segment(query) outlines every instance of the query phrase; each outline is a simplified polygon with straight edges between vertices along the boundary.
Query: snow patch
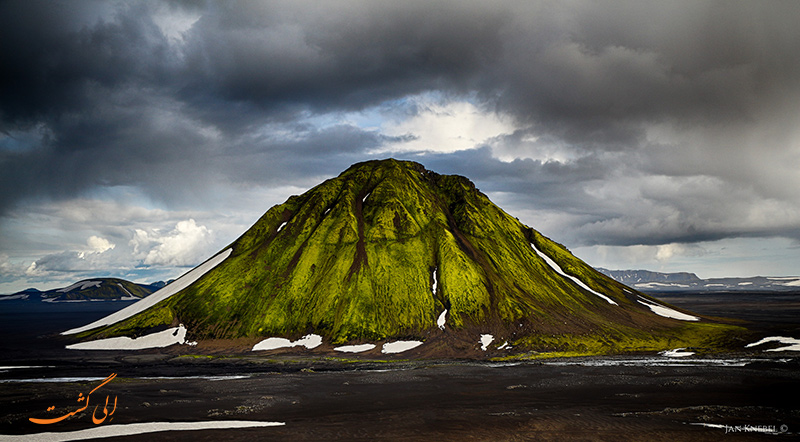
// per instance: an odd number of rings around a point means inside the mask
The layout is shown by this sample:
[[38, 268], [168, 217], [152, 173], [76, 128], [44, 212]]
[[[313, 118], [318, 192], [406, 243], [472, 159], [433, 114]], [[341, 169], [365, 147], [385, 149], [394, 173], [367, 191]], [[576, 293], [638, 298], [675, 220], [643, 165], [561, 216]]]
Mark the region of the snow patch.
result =
[[536, 247], [533, 243], [529, 243], [538, 256], [542, 258], [551, 268], [561, 275], [565, 277], [570, 279], [580, 287], [601, 298], [605, 300], [609, 303], [613, 305], [617, 305], [617, 303], [608, 297], [590, 288], [584, 283], [577, 278], [564, 272], [559, 265], [548, 256], [536, 248]]
[[364, 196], [362, 200], [362, 204], [365, 203], [365, 202], [367, 199], [371, 194], [371, 192], [369, 193], [365, 196]]
[[498, 350], [509, 349], [511, 348], [506, 340], [502, 345], [497, 348]]
[[638, 288], [643, 288], [648, 289], [646, 288], [669, 287], [674, 287], [689, 288], [690, 285], [674, 283], [647, 282], [649, 283], [637, 283], [633, 285]]
[[121, 298], [122, 300], [126, 300], [139, 299], [139, 298], [135, 296], [129, 291], [120, 283], [117, 283], [117, 284], [123, 291], [129, 295], [128, 297]]
[[211, 381], [220, 381], [231, 380], [248, 379], [252, 377], [251, 375], [201, 375], [197, 376], [139, 376], [134, 379], [155, 380], [176, 380], [195, 379], [199, 379]]
[[385, 343], [382, 348], [381, 352], [385, 354], [399, 353], [407, 351], [422, 345], [422, 341], [394, 341], [396, 342]]
[[640, 297], [638, 301], [639, 303], [648, 307], [654, 313], [660, 316], [678, 320], [689, 321], [697, 321], [700, 319], [694, 316], [682, 313], [662, 305], [651, 302], [645, 299]]
[[[0, 380], [0, 383], [64, 383], [87, 382], [101, 381], [108, 378], [100, 377], [67, 377], [45, 378], [37, 377], [39, 378], [15, 379], [4, 379]], [[0, 442], [4, 439], [0, 438]]]
[[779, 342], [786, 345], [786, 346], [778, 348], [765, 350], [773, 352], [782, 351], [800, 351], [800, 339], [791, 338], [789, 337], [774, 336], [764, 338], [754, 343], [749, 344], [744, 347], [748, 348], [753, 347], [764, 344], [770, 342]]
[[446, 308], [439, 316], [437, 320], [437, 325], [439, 329], [444, 330], [445, 328], [446, 319], [446, 315], [448, 311]]
[[74, 284], [68, 287], [57, 290], [57, 292], [62, 293], [68, 292], [73, 290], [77, 288], [79, 290], [83, 290], [94, 287], [99, 287], [102, 283], [102, 281], [82, 281]]
[[438, 277], [437, 279], [438, 268], [435, 268], [432, 274], [433, 281], [432, 288], [432, 292], [435, 296], [437, 291], [438, 283]]
[[76, 350], [135, 350], [166, 347], [175, 344], [186, 344], [185, 338], [187, 330], [182, 324], [176, 327], [136, 338], [124, 337], [117, 337], [97, 340], [67, 345], [66, 348]]
[[691, 423], [690, 425], [702, 426], [705, 427], [710, 428], [725, 429], [726, 425], [719, 424], [703, 423]]
[[486, 351], [491, 343], [494, 339], [493, 335], [489, 334], [482, 334], [480, 338], [481, 346], [481, 350]]
[[322, 344], [322, 336], [314, 334], [309, 334], [296, 341], [291, 341], [285, 338], [273, 337], [264, 340], [256, 344], [252, 349], [252, 351], [272, 350], [282, 348], [290, 348], [298, 346], [303, 346], [309, 349], [315, 348]]
[[19, 295], [14, 295], [0, 296], [0, 301], [17, 300], [24, 300], [29, 298], [29, 294], [17, 294]]
[[336, 351], [350, 353], [358, 353], [374, 349], [377, 346], [373, 344], [363, 344], [359, 345], [351, 345], [336, 347], [333, 349]]
[[280, 348], [289, 348], [294, 347], [294, 343], [288, 339], [275, 337], [271, 337], [261, 341], [255, 345], [252, 349], [252, 351], [263, 350], [272, 350]]
[[[67, 383], [100, 381], [107, 378], [95, 377], [70, 377], [40, 378], [14, 379], [4, 379], [0, 380], [0, 384], [5, 383]], [[220, 376], [140, 376], [134, 377], [134, 379], [153, 380], [175, 380], [198, 379], [212, 381], [221, 381], [230, 380], [247, 379], [251, 377], [250, 375], [222, 375]], [[46, 367], [50, 369], [55, 367]], [[4, 441], [1, 437], [0, 441]]]
[[277, 232], [279, 232], [287, 225], [288, 221], [287, 222], [283, 222], [277, 229]]
[[76, 303], [91, 302], [101, 302], [104, 300], [100, 299], [75, 299], [59, 300], [56, 298], [47, 298], [42, 300], [42, 302], [55, 303]]
[[787, 286], [796, 287], [800, 287], [800, 279], [797, 279], [792, 281], [783, 283], [782, 285]]
[[17, 369], [23, 369], [42, 368], [53, 368], [56, 366], [0, 366], [0, 371], [7, 371]]
[[693, 367], [697, 366], [704, 367], [709, 366], [732, 367], [744, 367], [750, 364], [764, 361], [763, 359], [747, 358], [714, 359], [696, 358], [684, 358], [645, 357], [641, 358], [606, 358], [602, 359], [588, 358], [577, 358], [568, 360], [556, 361], [542, 361], [542, 365], [565, 366], [608, 367], [623, 366], [630, 367], [634, 366], [645, 367]]
[[232, 249], [229, 248], [183, 275], [176, 280], [150, 295], [131, 305], [114, 313], [87, 325], [62, 332], [61, 335], [66, 335], [75, 334], [103, 326], [111, 325], [131, 317], [145, 310], [179, 292], [193, 283], [206, 273], [221, 263], [232, 253]]
[[695, 354], [694, 352], [683, 351], [686, 349], [684, 348], [678, 348], [676, 349], [668, 350], [660, 352], [659, 354], [666, 357], [682, 357], [691, 356]]
[[120, 436], [125, 436], [167, 431], [186, 431], [216, 429], [227, 429], [261, 427], [282, 426], [285, 422], [249, 421], [221, 420], [219, 421], [182, 422], [148, 422], [98, 426], [81, 430], [61, 432], [46, 432], [21, 435], [0, 435], [3, 441], [33, 441], [62, 442], [106, 438]]

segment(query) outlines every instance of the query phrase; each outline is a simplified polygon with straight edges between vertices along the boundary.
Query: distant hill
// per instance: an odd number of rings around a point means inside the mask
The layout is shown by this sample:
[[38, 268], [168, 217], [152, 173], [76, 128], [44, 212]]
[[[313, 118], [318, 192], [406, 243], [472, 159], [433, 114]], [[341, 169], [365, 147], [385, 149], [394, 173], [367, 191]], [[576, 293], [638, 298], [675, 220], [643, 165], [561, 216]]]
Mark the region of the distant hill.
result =
[[0, 300], [40, 300], [44, 302], [68, 302], [110, 300], [134, 300], [144, 298], [167, 284], [162, 281], [150, 284], [139, 284], [117, 278], [94, 278], [80, 281], [66, 287], [44, 291], [33, 288], [27, 289], [10, 295], [0, 296]]
[[664, 273], [645, 270], [610, 270], [599, 267], [597, 270], [619, 282], [645, 292], [674, 292], [697, 291], [800, 291], [800, 277], [774, 277], [720, 278], [702, 279], [693, 273], [682, 272], [678, 273]]
[[145, 288], [149, 289], [153, 292], [159, 290], [164, 287], [168, 284], [174, 281], [174, 279], [171, 279], [165, 282], [163, 281], [159, 281], [149, 284], [137, 284]]

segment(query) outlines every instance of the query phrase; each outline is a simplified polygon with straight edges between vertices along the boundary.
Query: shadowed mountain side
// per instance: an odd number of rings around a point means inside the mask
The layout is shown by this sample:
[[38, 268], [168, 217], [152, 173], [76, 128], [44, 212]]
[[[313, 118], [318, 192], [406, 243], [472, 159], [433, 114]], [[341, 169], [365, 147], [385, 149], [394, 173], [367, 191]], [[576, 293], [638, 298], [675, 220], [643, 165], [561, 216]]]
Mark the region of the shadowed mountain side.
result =
[[143, 298], [164, 286], [157, 283], [148, 285], [134, 283], [120, 278], [93, 278], [80, 281], [66, 287], [44, 291], [32, 288], [6, 296], [22, 299], [40, 300], [46, 302], [56, 302], [112, 300]]
[[[689, 345], [715, 345], [733, 327], [683, 313], [599, 273], [565, 249], [498, 208], [465, 177], [431, 173], [418, 163], [389, 160], [358, 163], [339, 175], [269, 210], [231, 246], [230, 256], [180, 292], [125, 321], [80, 335], [94, 338], [145, 333], [159, 327], [185, 325], [192, 339], [205, 340], [279, 336], [294, 339], [309, 333], [319, 334], [330, 344], [370, 342], [404, 338], [425, 340], [427, 344], [417, 351], [421, 354], [444, 352], [448, 342], [474, 342], [482, 334], [493, 334], [495, 348], [506, 341], [523, 349], [595, 352], [671, 348]], [[436, 322], [445, 310], [443, 331]], [[678, 320], [663, 311], [692, 320]]]

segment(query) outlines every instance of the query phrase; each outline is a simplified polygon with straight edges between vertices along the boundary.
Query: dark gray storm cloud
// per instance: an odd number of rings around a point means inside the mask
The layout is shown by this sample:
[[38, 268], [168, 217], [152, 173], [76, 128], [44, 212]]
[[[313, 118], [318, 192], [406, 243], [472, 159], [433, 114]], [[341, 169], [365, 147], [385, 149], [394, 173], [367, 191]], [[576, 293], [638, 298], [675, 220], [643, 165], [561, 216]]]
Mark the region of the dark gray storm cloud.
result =
[[527, 118], [541, 130], [548, 131], [574, 144], [636, 147], [642, 138], [643, 124], [665, 120], [682, 126], [730, 124], [752, 121], [761, 112], [780, 103], [785, 92], [798, 93], [798, 59], [787, 55], [800, 46], [800, 36], [793, 23], [800, 10], [797, 3], [709, 2], [581, 2], [571, 8], [546, 4], [520, 19], [505, 41], [505, 56], [498, 75], [498, 84], [506, 84], [499, 103], [521, 118]]
[[[324, 142], [320, 134], [308, 133], [309, 140], [258, 139], [259, 125], [284, 123], [286, 131], [302, 124], [303, 116], [332, 110], [355, 109], [435, 88], [466, 90], [484, 62], [499, 52], [498, 27], [501, 21], [491, 9], [444, 4], [431, 9], [382, 3], [323, 5], [288, 2], [243, 2], [208, 5], [202, 8], [135, 2], [119, 4], [91, 16], [92, 7], [110, 7], [90, 2], [73, 11], [73, 3], [5, 2], [0, 15], [0, 52], [4, 80], [0, 89], [0, 128], [6, 135], [0, 155], [6, 173], [0, 182], [4, 190], [0, 211], [20, 198], [43, 194], [55, 198], [73, 196], [95, 185], [143, 185], [156, 194], [198, 187], [198, 168], [224, 157], [232, 161], [208, 171], [235, 181], [254, 177], [250, 171], [238, 172], [229, 165], [245, 162], [245, 169], [253, 169], [252, 155], [267, 167], [258, 176], [288, 179], [294, 172], [313, 169], [312, 165], [332, 164], [325, 155], [345, 155], [374, 147], [380, 136], [366, 132], [358, 134], [346, 128], [328, 129]], [[197, 15], [195, 24], [174, 42], [156, 22], [165, 7], [175, 14]]]
[[209, 91], [227, 100], [252, 102], [265, 107], [295, 104], [320, 108], [360, 108], [421, 91], [441, 88], [466, 90], [475, 86], [478, 74], [501, 53], [502, 43], [499, 33], [507, 12], [488, 5], [448, 2], [419, 3], [415, 2], [354, 2], [332, 3], [278, 2], [241, 2], [218, 5], [215, 13], [202, 17], [192, 29], [186, 49], [186, 69], [194, 90]]
[[[800, 9], [798, 2], [563, 2], [361, 1], [339, 2], [49, 2], [0, 2], [0, 201], [0, 215], [32, 198], [69, 199], [101, 187], [134, 186], [155, 200], [186, 207], [201, 202], [207, 189], [220, 184], [248, 186], [308, 183], [332, 175], [398, 141], [373, 127], [362, 127], [337, 117], [348, 112], [395, 108], [415, 112], [407, 97], [431, 92], [445, 100], [465, 100], [512, 120], [516, 130], [487, 141], [482, 149], [420, 156], [431, 169], [467, 175], [494, 191], [515, 194], [516, 205], [566, 213], [575, 244], [653, 244], [746, 235], [799, 236], [792, 231], [800, 206], [796, 193], [798, 148], [797, 116], [800, 97], [800, 28], [795, 25]], [[764, 221], [755, 212], [764, 208], [780, 215]]]

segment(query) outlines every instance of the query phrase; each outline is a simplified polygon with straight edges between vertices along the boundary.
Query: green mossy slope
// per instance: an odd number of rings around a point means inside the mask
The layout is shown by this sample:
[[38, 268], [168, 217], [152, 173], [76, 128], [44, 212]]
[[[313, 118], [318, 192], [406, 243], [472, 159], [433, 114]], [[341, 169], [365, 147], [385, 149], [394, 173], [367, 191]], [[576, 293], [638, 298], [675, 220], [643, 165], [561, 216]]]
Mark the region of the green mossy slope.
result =
[[[597, 340], [599, 336], [621, 340], [642, 335], [655, 342], [674, 334], [684, 335], [694, 324], [657, 316], [635, 299], [642, 295], [597, 272], [563, 248], [499, 209], [465, 177], [439, 175], [414, 162], [383, 160], [356, 164], [341, 174], [267, 211], [248, 231], [232, 244], [232, 255], [192, 285], [140, 315], [101, 331], [98, 336], [138, 333], [156, 326], [184, 323], [196, 339], [282, 336], [293, 337], [312, 332], [322, 335], [327, 342], [373, 341], [401, 337], [425, 338], [438, 331], [436, 319], [445, 309], [448, 333], [492, 333], [531, 348], [541, 345], [543, 336], [571, 336], [578, 340]], [[532, 248], [532, 244], [549, 256], [565, 271], [614, 301], [615, 306], [555, 272]]]

